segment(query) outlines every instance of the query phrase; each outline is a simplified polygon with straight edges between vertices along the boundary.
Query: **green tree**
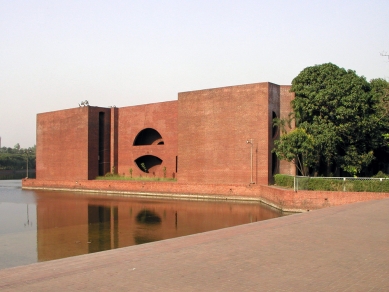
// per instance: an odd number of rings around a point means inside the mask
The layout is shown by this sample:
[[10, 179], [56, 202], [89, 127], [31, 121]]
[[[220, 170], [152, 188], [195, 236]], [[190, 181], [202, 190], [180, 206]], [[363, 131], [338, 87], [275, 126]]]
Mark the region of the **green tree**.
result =
[[12, 148], [2, 147], [0, 150], [0, 169], [4, 169], [17, 170], [26, 169], [27, 165], [27, 158], [29, 162], [29, 169], [35, 169], [36, 165], [36, 148], [35, 146], [24, 149], [25, 148], [15, 147], [20, 144], [18, 143]]
[[384, 79], [380, 78], [376, 79], [372, 79], [370, 82], [371, 86], [371, 92], [373, 97], [379, 104], [379, 108], [377, 109], [381, 115], [381, 118], [388, 118], [389, 112], [389, 82]]
[[17, 151], [21, 150], [19, 149], [21, 148], [19, 143], [18, 143], [14, 145], [14, 149]]
[[275, 147], [273, 152], [275, 152], [278, 158], [282, 160], [286, 160], [293, 163], [302, 175], [307, 175], [306, 171], [308, 167], [315, 163], [314, 144], [314, 140], [311, 135], [307, 134], [305, 130], [300, 128], [296, 128], [288, 133], [281, 136], [279, 140], [275, 141]]
[[283, 135], [293, 128], [292, 125], [295, 119], [294, 114], [294, 113], [292, 112], [288, 114], [288, 117], [282, 118], [274, 118], [273, 121], [273, 127], [280, 129], [281, 135]]
[[384, 139], [378, 141], [379, 145], [386, 145], [384, 134], [389, 134], [389, 82], [383, 79], [374, 79], [370, 81], [372, 90], [371, 91], [373, 97], [376, 102], [376, 111], [377, 113], [375, 119], [377, 134], [377, 139], [384, 138]]
[[380, 107], [379, 94], [373, 95], [372, 87], [378, 90], [378, 86], [375, 87], [351, 70], [346, 70], [330, 63], [305, 68], [292, 82], [291, 91], [295, 93], [295, 98], [292, 102], [297, 127], [305, 130], [307, 134], [313, 136], [314, 146], [313, 152], [316, 157], [314, 166], [315, 172], [319, 171], [321, 163], [325, 163], [327, 176], [331, 173], [331, 169], [335, 165], [335, 170], [340, 168], [352, 174], [358, 173], [374, 159], [373, 150], [383, 141], [382, 135], [378, 135], [377, 121], [383, 116], [377, 113]]

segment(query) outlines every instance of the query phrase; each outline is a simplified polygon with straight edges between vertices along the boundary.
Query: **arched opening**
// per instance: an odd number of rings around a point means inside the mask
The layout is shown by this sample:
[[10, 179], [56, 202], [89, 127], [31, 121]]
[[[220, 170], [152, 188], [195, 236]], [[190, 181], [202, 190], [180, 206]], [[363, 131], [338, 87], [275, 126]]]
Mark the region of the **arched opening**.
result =
[[151, 155], [145, 155], [136, 159], [135, 162], [139, 169], [146, 173], [149, 173], [153, 171], [161, 165], [163, 161], [159, 158], [155, 156]]
[[151, 145], [164, 145], [164, 143], [162, 137], [159, 133], [159, 132], [154, 129], [150, 128], [146, 128], [139, 132], [135, 139], [133, 144], [134, 146]]

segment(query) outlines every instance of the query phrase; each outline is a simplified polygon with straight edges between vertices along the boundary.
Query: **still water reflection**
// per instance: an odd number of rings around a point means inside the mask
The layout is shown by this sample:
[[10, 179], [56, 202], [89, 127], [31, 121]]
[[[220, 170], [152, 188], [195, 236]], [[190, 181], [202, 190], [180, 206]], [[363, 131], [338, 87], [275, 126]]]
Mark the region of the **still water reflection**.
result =
[[0, 269], [37, 262], [56, 259], [161, 240], [203, 232], [282, 216], [280, 212], [257, 203], [245, 203], [167, 200], [139, 198], [108, 197], [65, 192], [21, 190], [21, 181], [9, 181], [0, 181]]

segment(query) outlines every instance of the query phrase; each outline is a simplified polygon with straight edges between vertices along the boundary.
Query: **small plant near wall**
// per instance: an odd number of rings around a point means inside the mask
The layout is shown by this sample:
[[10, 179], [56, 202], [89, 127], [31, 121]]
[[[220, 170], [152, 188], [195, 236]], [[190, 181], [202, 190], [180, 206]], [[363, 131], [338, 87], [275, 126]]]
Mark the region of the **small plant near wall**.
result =
[[114, 174], [115, 174], [115, 169], [116, 171], [115, 166], [112, 166], [112, 168], [111, 173]]
[[112, 173], [118, 170], [117, 169], [116, 166], [111, 168], [112, 172], [108, 172], [105, 176], [99, 176], [95, 178], [98, 180], [120, 180], [143, 181], [162, 181], [160, 182], [167, 181], [176, 181], [176, 175], [173, 171], [172, 176], [173, 177], [168, 177], [167, 171], [167, 167], [162, 167], [163, 177], [159, 176], [155, 171], [148, 173], [147, 171], [147, 167], [145, 163], [141, 163], [140, 162], [139, 167], [141, 170], [145, 170], [146, 174], [142, 172], [138, 174], [137, 171], [134, 175], [134, 170], [133, 168], [129, 168], [129, 177], [128, 175], [127, 177], [125, 173], [120, 174]]
[[155, 176], [156, 177], [150, 176], [151, 177], [146, 176], [142, 176], [142, 174], [138, 175], [140, 176], [130, 178], [128, 175], [127, 178], [123, 172], [123, 175], [113, 175], [109, 172], [104, 176], [100, 176], [96, 177], [96, 180], [109, 180], [128, 181], [162, 181], [160, 182], [169, 181], [173, 182], [177, 181], [174, 177], [172, 178], [163, 178]]
[[143, 170], [147, 173], [147, 169], [145, 165], [146, 164], [142, 162], [141, 164], [140, 164]]

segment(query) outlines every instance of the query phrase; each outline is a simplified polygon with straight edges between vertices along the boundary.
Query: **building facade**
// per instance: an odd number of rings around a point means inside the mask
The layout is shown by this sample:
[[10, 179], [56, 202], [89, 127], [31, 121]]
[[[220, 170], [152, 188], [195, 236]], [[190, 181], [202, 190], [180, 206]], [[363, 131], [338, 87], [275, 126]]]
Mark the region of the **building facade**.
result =
[[272, 151], [275, 141], [279, 136], [279, 129], [273, 127], [272, 119], [286, 117], [291, 110], [290, 103], [294, 96], [290, 91], [290, 86], [282, 86], [271, 83], [250, 84], [178, 93], [178, 100], [174, 101], [117, 108], [105, 108], [89, 106], [37, 114], [37, 179], [46, 180], [89, 180], [113, 172], [120, 175], [137, 177], [141, 176], [175, 178], [178, 182], [192, 184], [244, 184], [248, 183], [263, 184], [272, 183], [274, 173], [295, 174], [295, 169], [292, 164], [278, 161]]

